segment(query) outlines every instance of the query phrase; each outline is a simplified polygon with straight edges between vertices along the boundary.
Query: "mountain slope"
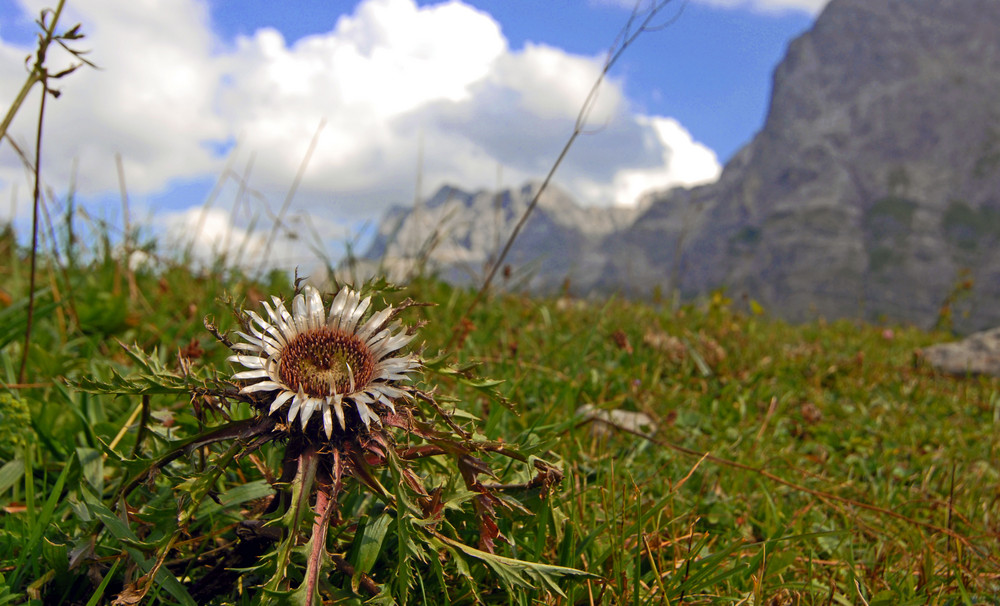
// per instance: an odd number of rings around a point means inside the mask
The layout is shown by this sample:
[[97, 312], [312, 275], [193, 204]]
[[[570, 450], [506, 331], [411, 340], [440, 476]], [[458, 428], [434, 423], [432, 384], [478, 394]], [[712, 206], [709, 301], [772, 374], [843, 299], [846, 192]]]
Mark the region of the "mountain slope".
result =
[[607, 239], [601, 248], [609, 261], [594, 286], [646, 294], [657, 288], [692, 296], [724, 285], [732, 295], [753, 297], [778, 314], [797, 321], [818, 315], [881, 317], [927, 325], [935, 320], [943, 301], [967, 278], [974, 280], [971, 295], [962, 301], [955, 320], [966, 330], [1000, 322], [1000, 250], [1000, 35], [1000, 2], [989, 0], [832, 0], [811, 30], [793, 42], [775, 74], [772, 102], [764, 128], [725, 168], [718, 183], [658, 197], [631, 227]]

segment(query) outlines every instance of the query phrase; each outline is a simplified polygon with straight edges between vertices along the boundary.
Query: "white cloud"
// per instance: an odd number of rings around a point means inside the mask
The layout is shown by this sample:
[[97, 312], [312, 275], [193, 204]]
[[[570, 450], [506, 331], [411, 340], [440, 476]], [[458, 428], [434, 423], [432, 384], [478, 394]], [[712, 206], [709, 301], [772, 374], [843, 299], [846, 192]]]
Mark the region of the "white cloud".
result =
[[[86, 56], [101, 69], [82, 68], [52, 85], [63, 93], [58, 99], [48, 99], [44, 125], [43, 168], [50, 184], [66, 185], [74, 158], [79, 162], [77, 185], [82, 194], [118, 189], [114, 155], [121, 154], [129, 192], [140, 194], [160, 190], [169, 180], [218, 171], [220, 164], [204, 144], [227, 137], [225, 126], [213, 108], [213, 95], [217, 85], [217, 73], [212, 64], [213, 41], [204, 7], [193, 0], [89, 0], [85, 5], [69, 3], [60, 23], [64, 28], [83, 20], [86, 39], [74, 42], [74, 47], [93, 50]], [[34, 50], [3, 45], [2, 57], [6, 65], [11, 55], [19, 56], [18, 70], [0, 72], [0, 107], [7, 108], [24, 81], [23, 57]], [[10, 130], [13, 135], [33, 150], [39, 87], [22, 107]], [[14, 178], [11, 168], [16, 166], [9, 149], [0, 146], [0, 181]], [[53, 52], [51, 70], [57, 71], [71, 62], [66, 53]], [[44, 4], [34, 1], [26, 3], [26, 12], [35, 16]], [[86, 12], [74, 13], [74, 6]]]
[[251, 220], [248, 224], [225, 209], [196, 207], [182, 211], [165, 213], [160, 216], [157, 226], [165, 250], [175, 254], [190, 253], [194, 260], [208, 265], [223, 256], [229, 264], [248, 269], [255, 269], [262, 266], [294, 267], [299, 266], [306, 268], [313, 266], [319, 258], [316, 247], [326, 244], [315, 239], [321, 233], [332, 234], [346, 242], [349, 234], [345, 226], [325, 219], [300, 214], [287, 218], [283, 228], [271, 233], [271, 226], [257, 223]]
[[190, 251], [194, 258], [210, 263], [222, 255], [236, 262], [242, 262], [251, 265], [260, 259], [267, 245], [267, 234], [242, 227], [234, 226], [228, 212], [219, 208], [193, 208], [180, 212], [166, 213], [161, 220], [167, 250], [178, 251]]
[[259, 153], [259, 176], [287, 186], [321, 120], [327, 121], [310, 165], [305, 187], [320, 194], [324, 191], [351, 192], [383, 187], [387, 180], [413, 187], [420, 121], [409, 119], [434, 102], [459, 102], [469, 98], [471, 85], [487, 77], [495, 62], [507, 49], [498, 25], [486, 15], [457, 2], [419, 10], [410, 0], [373, 0], [360, 5], [354, 16], [341, 18], [331, 33], [302, 39], [289, 48], [275, 30], [260, 30], [252, 38], [241, 38], [225, 65], [233, 83], [222, 96], [226, 114], [243, 135], [244, 146]]
[[813, 15], [818, 14], [830, 0], [696, 0], [705, 4], [727, 8], [747, 9], [767, 13], [779, 13], [789, 11], [805, 12]]
[[650, 126], [662, 151], [663, 165], [668, 169], [623, 169], [616, 174], [613, 182], [615, 202], [625, 205], [635, 204], [645, 192], [675, 187], [680, 185], [689, 187], [711, 182], [717, 179], [721, 171], [721, 167], [714, 152], [705, 146], [694, 141], [690, 134], [674, 119], [655, 117], [640, 117], [639, 121]]
[[[289, 214], [309, 214], [322, 239], [342, 238], [345, 222], [377, 217], [386, 206], [412, 201], [418, 164], [422, 166], [424, 195], [446, 182], [465, 187], [494, 187], [500, 165], [505, 186], [543, 177], [572, 131], [580, 106], [601, 71], [603, 58], [580, 56], [537, 43], [511, 51], [497, 23], [487, 14], [456, 1], [418, 8], [413, 0], [365, 0], [325, 32], [288, 44], [277, 30], [263, 29], [228, 44], [213, 34], [205, 5], [197, 0], [90, 0], [69, 5], [80, 13], [65, 15], [63, 24], [82, 21], [86, 39], [78, 43], [102, 69], [82, 69], [59, 84], [64, 96], [48, 105], [43, 170], [57, 191], [65, 190], [73, 160], [79, 160], [78, 192], [94, 196], [118, 190], [114, 154], [123, 156], [129, 193], [139, 204], [143, 195], [166, 191], [178, 180], [206, 179], [220, 173], [225, 160], [216, 150], [238, 140], [236, 166], [255, 156], [249, 184], [266, 199], [270, 210], [253, 211], [266, 221], [279, 207], [321, 122], [325, 123]], [[703, 182], [719, 171], [714, 156], [672, 119], [634, 114], [619, 80], [604, 83], [589, 119], [590, 135], [580, 137], [555, 178], [586, 204], [630, 203], [646, 188]], [[23, 81], [23, 56], [32, 51], [0, 41], [0, 106], [5, 108]], [[0, 197], [8, 196], [12, 183], [23, 182], [23, 172], [7, 145], [0, 145]], [[233, 225], [228, 213], [211, 212], [213, 231], [253, 249], [259, 242]], [[35, 102], [29, 100], [11, 131], [30, 148]], [[220, 251], [223, 241], [205, 236], [197, 240], [207, 254]], [[188, 213], [170, 216], [171, 229], [190, 229]], [[32, 15], [42, 6], [40, 0], [22, 0]], [[181, 205], [200, 206], [202, 198]]]
[[[595, 58], [574, 56], [549, 46], [529, 43], [519, 53], [510, 53], [498, 58], [496, 69], [492, 75], [491, 82], [494, 86], [516, 92], [519, 108], [537, 119], [576, 119], [583, 101], [591, 91], [603, 68], [603, 62]], [[623, 101], [620, 89], [614, 85], [604, 87], [588, 117], [590, 123], [601, 124], [607, 122]]]
[[[766, 13], [779, 13], [789, 11], [798, 11], [816, 15], [826, 6], [830, 0], [694, 0], [695, 2], [712, 6], [733, 9], [744, 9]], [[640, 12], [649, 10], [658, 0], [638, 0], [638, 5], [636, 0], [592, 0], [595, 4], [616, 6], [630, 10], [636, 9]]]

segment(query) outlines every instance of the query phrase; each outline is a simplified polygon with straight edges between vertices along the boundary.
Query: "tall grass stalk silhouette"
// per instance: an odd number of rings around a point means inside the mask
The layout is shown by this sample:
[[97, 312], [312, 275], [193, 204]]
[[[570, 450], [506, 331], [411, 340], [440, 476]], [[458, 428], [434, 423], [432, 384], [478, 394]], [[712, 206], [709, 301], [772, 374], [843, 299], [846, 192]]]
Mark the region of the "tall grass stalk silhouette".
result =
[[470, 315], [488, 291], [497, 272], [504, 262], [520, 232], [537, 206], [539, 201], [562, 162], [578, 137], [585, 132], [589, 115], [597, 101], [601, 85], [609, 72], [626, 50], [643, 34], [665, 28], [678, 19], [686, 2], [681, 2], [681, 10], [660, 24], [656, 20], [667, 6], [673, 3], [673, 0], [662, 0], [658, 2], [652, 2], [644, 9], [642, 0], [637, 0], [628, 20], [609, 49], [600, 75], [594, 83], [583, 102], [571, 133], [540, 185], [497, 256], [496, 260], [490, 267], [477, 293], [456, 328], [456, 339], [461, 327], [467, 321]]
[[[66, 77], [84, 65], [96, 67], [83, 56], [86, 52], [70, 47], [69, 43], [82, 39], [79, 24], [61, 33], [56, 33], [57, 24], [64, 6], [64, 0], [60, 0], [55, 10], [44, 9], [36, 22], [41, 31], [38, 35], [38, 42], [33, 63], [25, 82], [0, 124], [0, 145], [6, 137], [8, 127], [35, 86], [40, 84], [39, 107], [35, 137], [35, 153], [33, 167], [34, 176], [29, 296], [23, 353], [18, 374], [18, 382], [24, 382], [28, 352], [34, 316], [34, 302], [38, 238], [39, 210], [41, 203], [41, 155], [43, 126], [47, 100], [50, 95], [58, 97], [60, 92], [49, 83]], [[47, 62], [50, 48], [54, 43], [62, 48], [78, 61], [57, 72], [51, 73]]]

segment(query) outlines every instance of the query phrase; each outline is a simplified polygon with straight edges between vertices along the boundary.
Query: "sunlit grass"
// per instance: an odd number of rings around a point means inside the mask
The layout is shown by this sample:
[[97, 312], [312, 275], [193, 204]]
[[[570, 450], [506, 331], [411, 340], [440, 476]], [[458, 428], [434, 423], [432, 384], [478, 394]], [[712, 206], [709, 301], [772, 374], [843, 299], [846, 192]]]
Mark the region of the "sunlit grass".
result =
[[[516, 406], [517, 415], [456, 384], [459, 407], [477, 416], [486, 439], [535, 443], [566, 475], [545, 504], [529, 494], [522, 502], [537, 514], [501, 516], [501, 531], [511, 542], [500, 551], [512, 557], [587, 570], [599, 578], [563, 582], [567, 598], [521, 588], [508, 595], [486, 569], [474, 574], [482, 600], [521, 603], [727, 603], [816, 604], [990, 603], [998, 599], [1000, 567], [997, 557], [1000, 475], [996, 423], [1000, 414], [1000, 380], [941, 376], [921, 362], [919, 348], [947, 337], [906, 327], [872, 326], [843, 321], [792, 326], [767, 316], [738, 314], [723, 295], [675, 310], [617, 299], [588, 301], [503, 294], [489, 299], [458, 325], [474, 293], [422, 278], [393, 296], [437, 303], [413, 312], [429, 322], [421, 332], [428, 358], [452, 342], [452, 361], [481, 363], [478, 374], [503, 380], [500, 390]], [[158, 262], [132, 272], [110, 251], [69, 268], [44, 260], [25, 379], [16, 381], [26, 318], [25, 254], [9, 231], [2, 242], [3, 326], [2, 374], [5, 388], [4, 422], [16, 418], [19, 400], [32, 421], [7, 427], [0, 450], [1, 556], [7, 594], [54, 603], [82, 603], [99, 594], [107, 601], [141, 573], [140, 558], [154, 558], [162, 521], [175, 516], [184, 492], [156, 491], [119, 526], [94, 514], [124, 515], [114, 496], [129, 473], [127, 459], [152, 456], [168, 438], [179, 439], [219, 420], [196, 399], [153, 397], [145, 435], [137, 447], [140, 399], [83, 394], [67, 382], [132, 370], [120, 342], [155, 350], [165, 365], [175, 366], [179, 349], [204, 368], [229, 373], [225, 351], [202, 327], [207, 314], [224, 330], [232, 326], [229, 302], [293, 292], [290, 280], [276, 273], [267, 282]], [[244, 460], [221, 476], [215, 487], [226, 507], [203, 505], [176, 554], [195, 553], [166, 564], [174, 578], [190, 584], [205, 573], [197, 553], [233, 546], [237, 525], [265, 489], [263, 470], [281, 465], [274, 453], [262, 450], [256, 461]], [[583, 404], [646, 413], [659, 428], [649, 437], [577, 416]], [[473, 600], [461, 582], [426, 577], [415, 594], [427, 604]], [[207, 451], [165, 470], [172, 479], [198, 474], [217, 454]], [[386, 549], [372, 568], [373, 579], [385, 583], [393, 573], [392, 550]], [[212, 603], [244, 603], [254, 578], [242, 578], [248, 587], [217, 595]], [[527, 481], [497, 458], [502, 482]], [[328, 580], [333, 587], [349, 588], [350, 581], [335, 574]], [[150, 595], [170, 603], [172, 594], [158, 586]], [[427, 569], [427, 575], [455, 574], [447, 569]]]

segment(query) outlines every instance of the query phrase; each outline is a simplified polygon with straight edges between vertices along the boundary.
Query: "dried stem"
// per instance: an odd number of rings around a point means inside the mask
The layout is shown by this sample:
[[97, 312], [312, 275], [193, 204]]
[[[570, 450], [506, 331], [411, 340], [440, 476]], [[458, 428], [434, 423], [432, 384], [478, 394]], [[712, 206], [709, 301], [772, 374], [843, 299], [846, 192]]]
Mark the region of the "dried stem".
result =
[[48, 47], [55, 37], [55, 28], [66, 0], [60, 0], [53, 14], [49, 27], [44, 29], [44, 36], [40, 36], [38, 49], [36, 56], [36, 61], [28, 77], [8, 111], [0, 125], [0, 142], [3, 139], [11, 122], [35, 84], [42, 82], [44, 88], [47, 75], [47, 70], [43, 67]]
[[[353, 577], [355, 573], [355, 568], [346, 560], [341, 556], [337, 554], [332, 554], [331, 559], [337, 570], [349, 577]], [[360, 586], [367, 594], [374, 596], [380, 592], [379, 586], [369, 575], [361, 573], [360, 578]]]
[[285, 215], [304, 176], [305, 171], [310, 161], [312, 155], [318, 143], [320, 135], [326, 123], [326, 119], [322, 119], [319, 124], [308, 147], [291, 186], [275, 219], [274, 224], [264, 247], [260, 262], [262, 267], [267, 263], [270, 256], [270, 252], [278, 231], [283, 221]]
[[[635, 22], [639, 16], [639, 7], [637, 3], [626, 25], [620, 32], [608, 53], [602, 70], [583, 103], [570, 136], [507, 240], [502, 250], [490, 269], [484, 282], [462, 317], [456, 324], [456, 329], [464, 325], [489, 288], [494, 278], [531, 214], [538, 205], [540, 198], [575, 141], [584, 131], [587, 119], [596, 102], [599, 89], [609, 71], [629, 46], [643, 33], [660, 29], [672, 23], [676, 17], [660, 25], [652, 25], [653, 20], [671, 0], [662, 0], [650, 6], [638, 28], [632, 29]], [[451, 350], [459, 334], [459, 330], [455, 330], [445, 350]]]
[[[29, 277], [29, 300], [28, 304], [24, 343], [18, 376], [18, 383], [24, 382], [33, 322], [36, 282], [37, 249], [38, 245], [38, 225], [40, 201], [40, 165], [42, 134], [46, 100], [48, 95], [47, 78], [47, 72], [39, 66], [44, 60], [45, 49], [40, 46], [38, 62], [35, 69], [41, 72], [42, 93], [40, 97], [40, 106], [36, 134], [36, 144], [34, 168], [33, 210], [32, 223], [32, 238]], [[48, 34], [56, 27], [54, 18]]]

